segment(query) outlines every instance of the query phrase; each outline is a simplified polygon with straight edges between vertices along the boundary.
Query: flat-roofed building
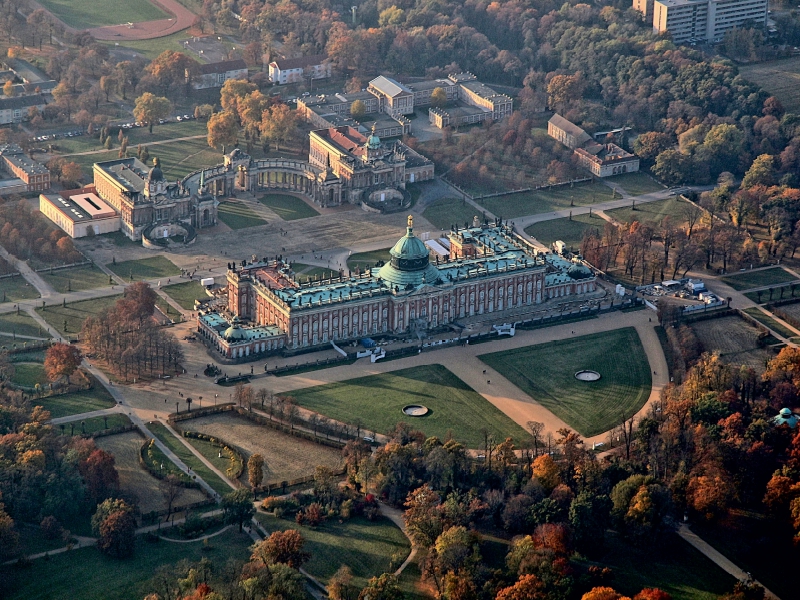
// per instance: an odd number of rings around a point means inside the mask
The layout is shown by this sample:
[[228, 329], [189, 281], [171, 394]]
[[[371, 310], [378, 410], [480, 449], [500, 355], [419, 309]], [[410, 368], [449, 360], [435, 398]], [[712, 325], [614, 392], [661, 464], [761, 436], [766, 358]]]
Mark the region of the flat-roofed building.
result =
[[65, 191], [58, 194], [40, 194], [39, 211], [73, 238], [77, 238], [114, 232], [120, 230], [120, 216], [94, 192], [92, 188], [85, 188], [77, 193], [73, 191]]
[[317, 79], [330, 78], [332, 73], [331, 63], [325, 54], [288, 59], [280, 59], [273, 61], [269, 64], [269, 79], [274, 83], [281, 85], [293, 83], [300, 83], [308, 79], [316, 80]]
[[655, 0], [653, 10], [653, 30], [658, 33], [669, 33], [675, 43], [688, 43], [705, 42], [718, 43], [722, 40], [726, 32], [734, 28], [750, 24], [758, 26], [765, 26], [767, 17], [767, 0]]
[[25, 184], [26, 189], [23, 191], [40, 191], [50, 189], [51, 185], [50, 178], [50, 172], [44, 165], [26, 156], [18, 145], [14, 144], [5, 144], [0, 147], [0, 166], [8, 173]]
[[414, 113], [414, 92], [406, 86], [388, 77], [380, 76], [370, 81], [367, 90], [378, 98], [379, 106], [379, 111], [392, 115], [401, 114], [401, 115]]
[[235, 59], [215, 63], [201, 64], [190, 70], [186, 69], [186, 76], [187, 82], [191, 82], [192, 88], [197, 89], [219, 88], [223, 86], [226, 81], [232, 79], [247, 79], [248, 71], [246, 63], [241, 59]]

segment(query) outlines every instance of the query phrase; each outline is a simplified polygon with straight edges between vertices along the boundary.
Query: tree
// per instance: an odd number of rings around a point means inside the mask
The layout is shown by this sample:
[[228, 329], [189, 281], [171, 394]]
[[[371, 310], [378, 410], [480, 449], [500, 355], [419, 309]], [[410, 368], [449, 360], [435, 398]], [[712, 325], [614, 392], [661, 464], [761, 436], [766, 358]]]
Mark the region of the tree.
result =
[[215, 148], [220, 149], [224, 152], [226, 146], [231, 146], [237, 143], [239, 131], [239, 125], [236, 117], [234, 113], [227, 110], [213, 114], [209, 117], [207, 126], [208, 132], [207, 141], [209, 146]]
[[19, 537], [14, 525], [14, 520], [5, 510], [4, 504], [0, 501], [0, 557], [5, 558], [12, 556], [16, 551], [19, 541]]
[[109, 96], [113, 91], [116, 85], [116, 82], [112, 76], [103, 75], [105, 76], [101, 76], [99, 83], [100, 90], [105, 94], [105, 98], [106, 102], [109, 102]]
[[560, 470], [558, 466], [553, 460], [551, 456], [546, 453], [541, 456], [537, 457], [533, 464], [533, 474], [541, 484], [547, 491], [551, 491], [561, 483]]
[[258, 487], [261, 483], [263, 479], [263, 471], [264, 459], [260, 454], [256, 453], [250, 456], [247, 463], [248, 475], [248, 480], [251, 487], [254, 488]]
[[51, 382], [56, 382], [63, 377], [69, 382], [69, 378], [77, 369], [80, 366], [82, 359], [81, 353], [78, 347], [68, 344], [63, 344], [59, 343], [51, 346], [46, 350], [44, 365], [45, 374]]
[[262, 135], [265, 141], [270, 142], [274, 142], [278, 151], [281, 143], [286, 143], [296, 133], [297, 114], [285, 104], [278, 104], [263, 113], [260, 129]]
[[303, 551], [305, 540], [297, 530], [289, 529], [290, 530], [272, 532], [271, 536], [255, 545], [250, 560], [259, 561], [266, 565], [281, 563], [286, 564], [294, 569], [298, 569], [311, 557], [308, 553]]
[[544, 583], [535, 575], [531, 574], [527, 574], [521, 576], [517, 582], [513, 585], [502, 589], [497, 593], [496, 600], [547, 600], [548, 597]]
[[293, 600], [304, 600], [308, 597], [305, 588], [305, 578], [298, 571], [283, 563], [269, 564], [270, 581], [268, 591], [268, 593], [263, 597], [272, 599]]
[[87, 487], [87, 494], [92, 501], [96, 503], [105, 500], [119, 489], [119, 476], [115, 466], [115, 460], [113, 455], [98, 448], [91, 452], [87, 458], [77, 465]]
[[163, 479], [159, 481], [159, 488], [168, 506], [168, 510], [166, 518], [168, 520], [175, 502], [183, 495], [185, 488], [177, 475], [170, 473]]
[[774, 183], [774, 157], [768, 154], [762, 154], [755, 159], [746, 173], [741, 184], [741, 189], [748, 189], [758, 185], [769, 186]]
[[613, 588], [607, 587], [595, 587], [582, 596], [581, 600], [630, 600], [630, 599], [617, 592]]
[[202, 104], [195, 107], [194, 112], [194, 117], [197, 119], [208, 119], [214, 112], [214, 107], [210, 104]]
[[13, 81], [8, 79], [3, 86], [3, 92], [6, 97], [13, 97], [16, 95], [16, 91], [14, 87]]
[[350, 108], [350, 112], [351, 116], [355, 119], [359, 119], [366, 114], [366, 105], [362, 100], [358, 99], [353, 101]]
[[604, 495], [596, 495], [587, 490], [582, 490], [573, 500], [569, 509], [569, 522], [572, 528], [575, 543], [579, 550], [586, 552], [601, 549], [606, 529], [609, 525], [611, 503], [608, 497]]
[[447, 102], [447, 94], [445, 90], [441, 87], [435, 87], [431, 94], [431, 104], [434, 108], [441, 107], [445, 106]]
[[168, 99], [164, 97], [159, 97], [149, 92], [146, 92], [136, 99], [133, 114], [136, 120], [147, 123], [150, 133], [152, 133], [153, 124], [169, 115], [172, 109], [172, 105]]
[[353, 600], [353, 591], [351, 586], [353, 577], [351, 570], [348, 566], [342, 565], [329, 580], [326, 589], [328, 596], [331, 600]]
[[409, 493], [404, 505], [406, 509], [403, 516], [409, 535], [415, 544], [427, 548], [432, 546], [443, 530], [443, 525], [439, 508], [441, 501], [440, 496], [427, 484]]
[[197, 61], [182, 53], [170, 50], [166, 50], [156, 57], [145, 69], [155, 80], [161, 88], [162, 93], [166, 94], [170, 89], [175, 90], [182, 89], [187, 80], [187, 71], [191, 75], [198, 65]]
[[[132, 517], [133, 507], [121, 499], [107, 499], [98, 505], [96, 510], [91, 520], [92, 530], [94, 534], [100, 536], [98, 543], [99, 546], [104, 537], [104, 524], [114, 515], [130, 515], [130, 522], [118, 519], [113, 520], [111, 523], [112, 527], [106, 526], [105, 530], [108, 535], [108, 539], [104, 543], [108, 549], [114, 551], [121, 542], [124, 549], [125, 535], [126, 528], [132, 527], [131, 536], [135, 534], [135, 522]], [[121, 536], [118, 532], [114, 530], [121, 530]]]
[[112, 513], [104, 519], [99, 529], [100, 536], [97, 542], [98, 548], [105, 553], [120, 558], [132, 555], [135, 547], [135, 537], [136, 523], [130, 511], [117, 511]]
[[578, 100], [582, 96], [583, 86], [580, 78], [576, 75], [555, 75], [550, 81], [547, 86], [548, 102], [549, 106], [554, 110], [563, 112], [566, 109], [570, 102]]
[[359, 593], [358, 600], [403, 600], [404, 595], [399, 586], [396, 575], [385, 573], [377, 577], [373, 577], [369, 580], [367, 586]]
[[224, 515], [224, 520], [226, 524], [238, 524], [240, 533], [243, 528], [243, 524], [249, 521], [255, 513], [253, 502], [252, 492], [244, 487], [227, 494], [222, 497], [221, 505]]
[[653, 161], [662, 152], [668, 149], [671, 145], [671, 140], [667, 134], [656, 132], [647, 132], [637, 137], [633, 145], [634, 152], [642, 159], [648, 161]]

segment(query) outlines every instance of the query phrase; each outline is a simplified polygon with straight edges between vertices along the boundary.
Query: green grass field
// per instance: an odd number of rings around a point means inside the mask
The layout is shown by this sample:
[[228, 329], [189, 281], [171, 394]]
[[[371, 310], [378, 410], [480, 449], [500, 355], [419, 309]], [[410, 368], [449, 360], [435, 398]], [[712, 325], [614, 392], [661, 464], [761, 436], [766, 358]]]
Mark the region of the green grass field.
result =
[[366, 252], [356, 253], [349, 256], [347, 260], [347, 268], [354, 271], [357, 267], [362, 270], [375, 267], [376, 262], [383, 260], [385, 262], [390, 260], [389, 248]]
[[190, 281], [166, 286], [161, 289], [183, 308], [186, 310], [194, 310], [194, 300], [208, 297], [202, 285], [196, 281]]
[[800, 55], [786, 59], [739, 66], [739, 73], [746, 79], [757, 84], [779, 99], [788, 112], [796, 112], [800, 107]]
[[442, 198], [435, 201], [426, 208], [423, 213], [423, 217], [429, 221], [436, 227], [443, 230], [449, 230], [452, 225], [457, 225], [462, 228], [466, 222], [471, 227], [474, 215], [482, 219], [482, 212], [477, 210], [474, 206], [458, 198]]
[[800, 288], [800, 284], [792, 284], [790, 285], [783, 285], [771, 287], [763, 290], [743, 293], [743, 295], [752, 301], [758, 303], [766, 303], [775, 300], [779, 300], [792, 298], [796, 296]]
[[[635, 329], [631, 327], [613, 331], [588, 335], [479, 356], [482, 361], [496, 370], [582, 435], [589, 438], [607, 431], [637, 412], [649, 397], [652, 381], [649, 364]], [[601, 380], [593, 382], [585, 382], [575, 379], [575, 373], [584, 369], [593, 370], [601, 373]]]
[[42, 0], [42, 5], [71, 27], [81, 30], [99, 26], [123, 24], [129, 22], [140, 22], [168, 18], [169, 16], [155, 5], [147, 0], [131, 0], [121, 4], [108, 0], [101, 0], [97, 2], [90, 0]]
[[220, 220], [231, 228], [235, 230], [258, 226], [267, 224], [267, 222], [261, 218], [249, 208], [245, 205], [236, 201], [227, 201], [220, 204], [218, 208], [218, 216]]
[[555, 219], [536, 223], [526, 228], [525, 232], [534, 237], [540, 242], [549, 246], [556, 241], [560, 240], [566, 243], [568, 248], [579, 251], [584, 233], [588, 230], [593, 228], [602, 233], [606, 221], [595, 214], [591, 215], [585, 214], [573, 216], [572, 220], [565, 218]]
[[[171, 450], [189, 467], [210, 486], [216, 491], [223, 495], [231, 492], [232, 488], [227, 483], [222, 480], [185, 446], [162, 424], [158, 422], [150, 422], [147, 426], [149, 430]], [[180, 408], [185, 411], [185, 404]]]
[[[168, 36], [145, 40], [126, 40], [118, 42], [120, 45], [118, 49], [129, 49], [137, 52], [150, 60], [154, 59], [165, 50], [170, 50], [178, 52], [186, 52], [183, 42], [189, 37], [186, 30], [174, 33]], [[116, 48], [113, 41], [100, 41], [100, 43]], [[216, 90], [218, 95], [219, 90], [218, 87]], [[187, 2], [181, 2], [183, 5]]]
[[685, 201], [672, 197], [665, 200], [661, 200], [654, 202], [640, 204], [636, 204], [635, 211], [628, 207], [606, 211], [607, 215], [623, 223], [630, 223], [636, 220], [643, 224], [657, 227], [661, 224], [664, 218], [668, 216], [672, 225], [677, 226], [685, 222], [683, 213], [684, 209], [687, 205]]
[[79, 291], [91, 289], [95, 289], [109, 286], [109, 276], [104, 272], [98, 268], [89, 266], [80, 267], [49, 272], [42, 272], [38, 274], [59, 293], [66, 293], [70, 291]]
[[320, 213], [300, 198], [286, 194], [274, 193], [269, 193], [258, 200], [272, 210], [282, 219], [286, 221], [311, 217], [320, 215]]
[[94, 387], [89, 390], [60, 395], [54, 395], [37, 399], [32, 403], [42, 406], [51, 413], [51, 418], [57, 418], [114, 407], [116, 402], [107, 390], [96, 381]]
[[[213, 444], [210, 441], [189, 437], [182, 438], [193, 447], [219, 470], [227, 476], [227, 471], [232, 465], [231, 455], [226, 451], [221, 451], [221, 447]], [[246, 478], [246, 471], [244, 471], [245, 475]]]
[[20, 312], [19, 314], [9, 313], [0, 315], [0, 331], [22, 335], [38, 337], [50, 337], [44, 332], [39, 324], [25, 312]]
[[614, 176], [610, 181], [615, 184], [620, 186], [630, 195], [636, 196], [663, 190], [665, 187], [659, 184], [644, 172], [634, 172]]
[[722, 281], [734, 289], [738, 291], [784, 283], [797, 280], [790, 272], [778, 267], [774, 267], [761, 270], [744, 272], [723, 277]]
[[43, 386], [50, 383], [45, 374], [43, 364], [34, 362], [19, 362], [14, 364], [15, 370], [14, 376], [11, 379], [12, 382], [18, 385], [30, 388], [34, 388], [37, 383]]
[[77, 335], [81, 330], [84, 322], [89, 316], [93, 316], [115, 304], [116, 301], [123, 296], [115, 295], [69, 303], [64, 306], [60, 304], [35, 309], [38, 314], [63, 335]]
[[164, 256], [155, 256], [150, 258], [111, 263], [105, 265], [111, 270], [126, 281], [138, 281], [172, 277], [180, 275], [180, 270], [177, 266]]
[[729, 575], [675, 534], [670, 534], [654, 548], [639, 549], [614, 534], [606, 534], [606, 553], [596, 562], [582, 560], [578, 562], [585, 567], [595, 565], [612, 568], [614, 575], [612, 587], [623, 594], [632, 597], [644, 588], [657, 588], [669, 593], [673, 600], [715, 600], [732, 589], [735, 579]]
[[369, 578], [394, 570], [403, 562], [410, 552], [409, 542], [400, 530], [387, 519], [383, 518], [371, 521], [359, 517], [340, 522], [331, 518], [315, 529], [298, 526], [292, 521], [281, 519], [259, 512], [256, 518], [268, 532], [290, 529], [297, 529], [305, 539], [304, 550], [311, 554], [311, 559], [303, 566], [309, 573], [324, 583], [343, 565], [349, 566], [354, 577], [352, 585], [359, 589], [365, 586]]
[[576, 206], [589, 205], [595, 203], [611, 200], [611, 189], [599, 182], [576, 183], [573, 187], [565, 186], [548, 190], [540, 190], [490, 198], [478, 201], [480, 205], [484, 206], [496, 216], [508, 219], [568, 208], [572, 202]]
[[11, 600], [73, 600], [77, 598], [111, 600], [140, 600], [146, 595], [160, 590], [152, 580], [159, 567], [169, 568], [183, 560], [197, 562], [204, 556], [217, 565], [223, 565], [230, 559], [246, 561], [253, 540], [245, 533], [239, 534], [235, 527], [211, 539], [206, 547], [202, 542], [190, 543], [147, 543], [143, 536], [138, 537], [134, 557], [122, 560], [104, 555], [94, 546], [52, 556], [49, 560], [34, 560], [28, 568], [0, 567], [0, 575], [9, 591], [7, 598]]
[[17, 276], [0, 279], [0, 302], [15, 302], [28, 299], [34, 299], [40, 297], [38, 290], [27, 282], [22, 276]]
[[302, 283], [315, 278], [323, 279], [338, 276], [338, 271], [326, 268], [300, 263], [292, 263], [292, 267], [295, 272], [295, 276], [298, 281]]
[[112, 429], [116, 427], [126, 426], [131, 424], [129, 417], [123, 414], [113, 414], [104, 416], [93, 417], [55, 426], [56, 430], [66, 435], [74, 434], [75, 435], [90, 434], [108, 429]]
[[[429, 436], [436, 436], [443, 439], [452, 431], [453, 437], [472, 448], [478, 448], [483, 441], [482, 428], [487, 428], [498, 441], [510, 436], [518, 442], [528, 437], [525, 431], [442, 365], [436, 364], [406, 369], [293, 391], [289, 394], [302, 406], [343, 422], [355, 423], [358, 418], [363, 422], [364, 428], [382, 433], [390, 430], [402, 420]], [[420, 402], [430, 409], [430, 414], [420, 418], [409, 418], [402, 413], [403, 406]]]
[[744, 312], [765, 326], [786, 338], [791, 338], [797, 334], [772, 317], [765, 314], [755, 307], [750, 308], [744, 309]]
[[[180, 122], [170, 122], [154, 126], [152, 135], [147, 127], [132, 128], [124, 131], [124, 135], [128, 137], [128, 146], [134, 155], [138, 144], [147, 145], [153, 142], [207, 134], [207, 126], [205, 121], [191, 120]], [[100, 150], [104, 149], [98, 137], [84, 135], [79, 137], [67, 138], [58, 141], [59, 153], [66, 155], [74, 153]], [[118, 151], [119, 141], [117, 137], [117, 129], [112, 129], [112, 142]], [[155, 146], [148, 146], [151, 156], [159, 155], [160, 144]], [[182, 39], [188, 38], [185, 33], [174, 34]], [[151, 44], [158, 42], [163, 38], [145, 41]]]

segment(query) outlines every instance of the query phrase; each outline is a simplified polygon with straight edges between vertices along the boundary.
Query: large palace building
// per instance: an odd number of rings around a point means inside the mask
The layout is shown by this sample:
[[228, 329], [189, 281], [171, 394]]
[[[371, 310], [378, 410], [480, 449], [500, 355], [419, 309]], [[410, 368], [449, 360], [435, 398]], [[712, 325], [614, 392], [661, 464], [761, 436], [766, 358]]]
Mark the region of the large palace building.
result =
[[207, 345], [226, 358], [244, 360], [285, 348], [294, 350], [374, 335], [425, 331], [478, 315], [496, 313], [499, 319], [554, 298], [586, 294], [596, 291], [596, 280], [590, 269], [554, 254], [538, 251], [503, 224], [481, 225], [476, 220], [471, 228], [453, 229], [440, 241], [449, 248], [449, 254], [432, 260], [429, 247], [413, 234], [412, 220], [409, 216], [407, 232], [390, 251], [391, 261], [362, 273], [338, 275], [321, 281], [297, 282], [289, 264], [279, 259], [230, 266], [227, 276], [227, 309], [220, 312], [198, 312], [198, 332]]

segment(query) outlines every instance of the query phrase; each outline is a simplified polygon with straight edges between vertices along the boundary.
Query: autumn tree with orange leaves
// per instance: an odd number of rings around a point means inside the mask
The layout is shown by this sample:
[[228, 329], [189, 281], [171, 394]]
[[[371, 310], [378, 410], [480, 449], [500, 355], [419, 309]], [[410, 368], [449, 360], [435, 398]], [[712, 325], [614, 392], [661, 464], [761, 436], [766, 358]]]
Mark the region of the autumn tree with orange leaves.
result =
[[75, 346], [59, 343], [49, 347], [45, 355], [44, 368], [46, 376], [52, 383], [64, 378], [69, 382], [69, 378], [79, 367], [82, 359], [80, 350]]

